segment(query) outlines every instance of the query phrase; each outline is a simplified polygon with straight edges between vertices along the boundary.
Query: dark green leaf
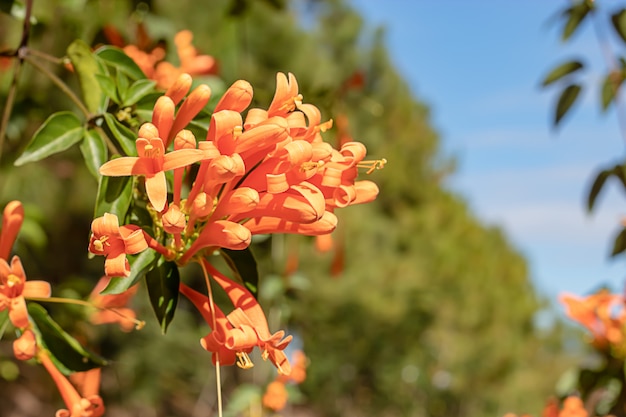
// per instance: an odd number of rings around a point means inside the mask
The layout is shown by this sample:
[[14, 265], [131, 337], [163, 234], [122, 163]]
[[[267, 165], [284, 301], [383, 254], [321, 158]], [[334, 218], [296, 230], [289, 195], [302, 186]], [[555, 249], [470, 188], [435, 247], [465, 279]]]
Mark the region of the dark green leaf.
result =
[[79, 372], [102, 366], [107, 365], [107, 360], [88, 350], [84, 347], [74, 338], [66, 332], [51, 318], [46, 310], [41, 305], [34, 303], [28, 303], [28, 311], [36, 326], [44, 345], [56, 359], [59, 362], [66, 368], [64, 371], [74, 371]]
[[589, 192], [587, 202], [587, 208], [590, 213], [593, 210], [596, 200], [605, 183], [609, 176], [613, 174], [613, 170], [604, 170], [599, 172], [594, 181]]
[[132, 59], [125, 54], [120, 48], [107, 45], [96, 50], [95, 54], [105, 61], [108, 64], [116, 68], [116, 70], [123, 72], [133, 80], [137, 80], [147, 78], [143, 72]]
[[622, 9], [615, 13], [611, 16], [611, 20], [614, 28], [617, 33], [624, 42], [626, 42], [626, 9]]
[[112, 78], [108, 75], [96, 74], [96, 78], [98, 82], [100, 87], [105, 95], [110, 99], [117, 104], [120, 104], [121, 101], [119, 96], [117, 90], [115, 83]]
[[136, 133], [131, 130], [118, 121], [112, 113], [105, 113], [104, 116], [106, 125], [111, 133], [127, 156], [136, 156], [136, 147], [135, 145], [137, 137]]
[[173, 319], [178, 300], [178, 296], [180, 280], [178, 268], [175, 262], [164, 262], [146, 274], [146, 283], [152, 307], [160, 324], [162, 333], [165, 334], [168, 326]]
[[602, 108], [604, 111], [607, 110], [612, 101], [615, 99], [617, 92], [621, 85], [623, 81], [623, 77], [618, 73], [609, 73], [603, 82], [601, 95], [602, 104]]
[[96, 76], [100, 71], [100, 67], [89, 46], [81, 40], [76, 40], [67, 48], [67, 54], [73, 65], [75, 72], [78, 76], [85, 104], [88, 110], [93, 113], [105, 110], [101, 107], [103, 104], [103, 94]]
[[151, 80], [143, 79], [134, 82], [128, 89], [124, 97], [122, 105], [125, 106], [131, 106], [135, 104], [144, 97], [153, 92], [156, 82]]
[[113, 177], [105, 176], [101, 176], [99, 184], [94, 217], [100, 217], [107, 213], [115, 214], [121, 222], [124, 219], [132, 201], [133, 185], [133, 177], [127, 176]]
[[582, 1], [571, 8], [566, 10], [564, 14], [567, 16], [567, 20], [563, 30], [562, 36], [562, 40], [564, 41], [568, 40], [579, 27], [581, 23], [591, 9], [591, 4], [587, 1]]
[[226, 262], [234, 273], [236, 278], [241, 281], [244, 285], [252, 294], [256, 299], [258, 292], [258, 285], [259, 277], [256, 260], [250, 248], [248, 248], [241, 250], [233, 250], [222, 248], [220, 250]]
[[542, 82], [542, 86], [546, 86], [558, 80], [567, 75], [579, 70], [583, 68], [583, 64], [578, 61], [569, 61], [562, 64], [555, 68], [546, 76]]
[[106, 288], [100, 294], [118, 294], [128, 290], [131, 286], [135, 284], [145, 276], [145, 274], [154, 268], [160, 258], [160, 254], [150, 249], [148, 249], [136, 255], [127, 255], [130, 266], [130, 275], [127, 277], [116, 277], [112, 278]]
[[578, 97], [581, 90], [581, 85], [572, 84], [565, 88], [562, 92], [557, 103], [555, 114], [554, 126], [556, 126], [570, 109]]
[[121, 101], [124, 101], [127, 94], [128, 86], [129, 88], [130, 83], [127, 76], [121, 71], [116, 71], [116, 76], [115, 76], [117, 88]]
[[6, 14], [10, 14], [14, 1], [15, 0], [0, 0], [0, 11], [6, 13]]
[[29, 144], [19, 158], [15, 161], [15, 165], [18, 166], [43, 159], [49, 156], [67, 149], [82, 139], [84, 135], [84, 129], [80, 120], [74, 113], [67, 111], [53, 113], [35, 133]]
[[626, 249], [626, 228], [625, 228], [620, 231], [620, 232], [615, 239], [613, 247], [611, 254], [611, 256], [615, 256], [625, 251]]
[[87, 130], [84, 138], [80, 145], [80, 149], [88, 169], [93, 176], [98, 180], [100, 179], [99, 169], [107, 160], [108, 156], [107, 147], [105, 141], [102, 137], [100, 131], [97, 129]]

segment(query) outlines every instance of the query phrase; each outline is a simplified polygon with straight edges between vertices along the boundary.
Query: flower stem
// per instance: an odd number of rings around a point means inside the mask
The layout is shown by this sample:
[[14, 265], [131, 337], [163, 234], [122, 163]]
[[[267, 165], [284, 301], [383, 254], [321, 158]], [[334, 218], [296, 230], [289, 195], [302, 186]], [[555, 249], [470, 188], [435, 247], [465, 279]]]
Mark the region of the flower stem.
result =
[[22, 59], [16, 59], [14, 66], [14, 73], [11, 85], [7, 97], [4, 110], [0, 122], [0, 161], [2, 156], [2, 151], [5, 139], [6, 133], [14, 102], [16, 93], [19, 76], [21, 72], [22, 64]]
[[[216, 327], [216, 319], [215, 308], [213, 298], [212, 288], [210, 283], [209, 276], [207, 269], [207, 262], [203, 257], [199, 262], [202, 268], [207, 286], [209, 306], [211, 312], [212, 318], [212, 327], [215, 331]], [[215, 353], [215, 366], [217, 394], [218, 412], [218, 417], [222, 417], [222, 404], [221, 379], [219, 349]]]
[[93, 116], [81, 101], [67, 85], [57, 76], [49, 70], [27, 54], [24, 56], [24, 60], [30, 64], [49, 78], [59, 89], [65, 93], [68, 97], [79, 109], [83, 113], [88, 120]]

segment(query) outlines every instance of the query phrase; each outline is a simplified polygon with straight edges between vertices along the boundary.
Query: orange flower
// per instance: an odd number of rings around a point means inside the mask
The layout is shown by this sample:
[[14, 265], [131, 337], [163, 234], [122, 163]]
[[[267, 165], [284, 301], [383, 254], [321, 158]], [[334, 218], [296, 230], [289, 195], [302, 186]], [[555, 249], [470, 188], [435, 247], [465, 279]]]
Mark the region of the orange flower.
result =
[[146, 192], [151, 203], [157, 211], [163, 211], [167, 198], [167, 183], [165, 175], [165, 171], [171, 170], [189, 165], [198, 161], [203, 157], [202, 151], [195, 149], [183, 149], [165, 153], [163, 141], [159, 138], [146, 139], [139, 137], [136, 142], [138, 157], [123, 157], [112, 160], [101, 166], [100, 174], [108, 176], [118, 176], [141, 175], [145, 176], [146, 182]]
[[56, 412], [55, 417], [99, 417], [104, 415], [105, 408], [101, 397], [97, 394], [97, 390], [93, 392], [94, 387], [98, 387], [100, 374], [96, 371], [87, 371], [86, 376], [90, 381], [83, 381], [89, 389], [84, 391], [81, 395], [68, 379], [57, 368], [45, 350], [40, 350], [37, 356], [52, 378], [56, 385], [65, 403], [67, 409], [61, 409]]
[[589, 414], [586, 410], [582, 401], [579, 397], [572, 396], [565, 398], [562, 409], [559, 414], [559, 417], [588, 417]]
[[13, 342], [13, 346], [14, 356], [19, 360], [28, 360], [34, 357], [36, 353], [37, 349], [36, 341], [34, 333], [30, 330], [26, 330], [20, 337]]
[[286, 406], [288, 397], [288, 393], [286, 389], [285, 385], [282, 381], [276, 380], [268, 384], [268, 385], [264, 394], [262, 398], [262, 402], [263, 406], [274, 411], [280, 411]]
[[7, 260], [14, 242], [23, 222], [24, 216], [24, 210], [20, 201], [11, 201], [4, 207], [2, 222], [2, 229], [0, 229], [0, 259]]
[[13, 256], [10, 266], [4, 259], [0, 259], [0, 312], [9, 308], [9, 317], [13, 325], [19, 328], [26, 328], [29, 324], [29, 320], [26, 305], [25, 297], [42, 298], [50, 297], [51, 291], [50, 283], [43, 281], [26, 281], [25, 273], [19, 257]]
[[104, 216], [95, 219], [92, 223], [92, 233], [89, 246], [89, 251], [97, 255], [102, 255], [106, 257], [105, 264], [105, 272], [107, 277], [122, 276], [130, 276], [130, 271], [129, 261], [126, 258], [126, 254], [136, 254], [146, 249], [148, 245], [144, 237], [143, 232], [138, 226], [132, 225], [119, 226], [118, 218], [115, 214], [105, 213]]
[[111, 294], [101, 295], [100, 292], [107, 286], [110, 281], [110, 277], [104, 276], [98, 282], [89, 296], [89, 300], [94, 307], [99, 309], [90, 314], [89, 319], [91, 323], [97, 325], [111, 323], [118, 323], [121, 329], [125, 332], [129, 332], [135, 328], [137, 324], [135, 312], [131, 309], [126, 307], [131, 299], [135, 294], [138, 288], [138, 284], [119, 294]]

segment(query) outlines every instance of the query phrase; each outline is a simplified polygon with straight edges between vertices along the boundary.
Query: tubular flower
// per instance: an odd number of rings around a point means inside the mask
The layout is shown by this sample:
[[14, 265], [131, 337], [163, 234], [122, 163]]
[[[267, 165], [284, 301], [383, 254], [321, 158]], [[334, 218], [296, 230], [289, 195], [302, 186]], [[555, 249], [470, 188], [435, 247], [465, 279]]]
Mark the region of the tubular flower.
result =
[[144, 237], [143, 232], [138, 226], [132, 225], [119, 226], [118, 218], [115, 214], [105, 213], [104, 216], [95, 219], [92, 223], [92, 233], [89, 246], [89, 251], [97, 255], [102, 255], [106, 257], [105, 264], [105, 272], [107, 277], [124, 276], [130, 276], [130, 271], [129, 261], [125, 258], [127, 254], [136, 254], [146, 249], [148, 245]]
[[20, 201], [11, 201], [4, 208], [2, 220], [2, 229], [0, 229], [0, 259], [7, 260], [14, 242], [23, 222], [24, 216], [24, 210]]
[[37, 356], [52, 378], [56, 385], [65, 403], [67, 409], [62, 409], [57, 411], [54, 417], [99, 417], [104, 415], [105, 408], [102, 399], [97, 393], [97, 387], [94, 393], [92, 390], [99, 385], [99, 372], [88, 371], [88, 379], [94, 379], [93, 383], [90, 382], [85, 385], [91, 387], [81, 395], [68, 379], [57, 368], [45, 350], [39, 350]]
[[30, 330], [26, 330], [20, 337], [13, 342], [13, 346], [14, 356], [19, 360], [27, 360], [32, 359], [35, 355], [37, 351], [36, 339], [34, 333]]
[[100, 169], [101, 175], [114, 176], [143, 175], [146, 179], [146, 192], [151, 203], [157, 211], [162, 211], [165, 207], [167, 196], [167, 183], [165, 175], [165, 171], [186, 166], [198, 161], [202, 158], [202, 151], [195, 149], [183, 149], [165, 153], [163, 141], [159, 138], [148, 139], [138, 138], [136, 142], [138, 157], [123, 157], [112, 160], [104, 164]]
[[4, 259], [0, 259], [0, 311], [7, 309], [9, 310], [9, 318], [14, 326], [20, 328], [24, 328], [29, 325], [29, 321], [25, 297], [40, 298], [46, 298], [50, 297], [51, 291], [50, 283], [43, 281], [26, 281], [25, 273], [20, 259], [16, 256], [13, 256], [10, 266]]

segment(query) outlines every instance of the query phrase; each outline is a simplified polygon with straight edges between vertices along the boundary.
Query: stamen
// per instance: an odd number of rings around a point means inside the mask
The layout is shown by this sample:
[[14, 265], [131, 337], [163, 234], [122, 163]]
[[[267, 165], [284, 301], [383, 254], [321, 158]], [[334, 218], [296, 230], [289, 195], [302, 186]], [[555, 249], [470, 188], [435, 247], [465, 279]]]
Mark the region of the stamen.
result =
[[100, 252], [104, 251], [104, 245], [110, 246], [110, 243], [107, 242], [110, 236], [106, 235], [102, 235], [99, 239], [94, 240], [93, 244], [95, 249]]
[[243, 369], [249, 369], [253, 367], [254, 365], [247, 353], [243, 352], [236, 352], [237, 359], [237, 363], [236, 361], [237, 366]]
[[242, 135], [243, 131], [243, 126], [235, 126], [233, 130], [233, 139], [237, 139], [238, 137]]
[[377, 170], [384, 168], [384, 167], [387, 162], [386, 158], [382, 158], [382, 159], [370, 161], [362, 161], [357, 164], [357, 167], [367, 169], [366, 174], [370, 174], [374, 171]]
[[7, 285], [9, 288], [13, 287], [21, 282], [21, 279], [17, 276], [13, 274], [9, 274], [7, 277]]
[[316, 162], [314, 161], [308, 161], [301, 164], [300, 169], [303, 172], [315, 169], [317, 169], [323, 165], [323, 161]]

